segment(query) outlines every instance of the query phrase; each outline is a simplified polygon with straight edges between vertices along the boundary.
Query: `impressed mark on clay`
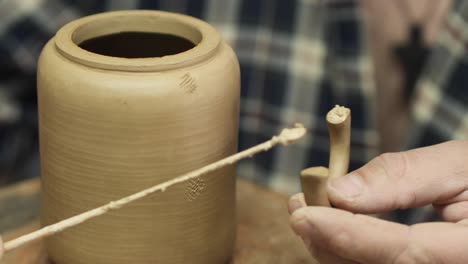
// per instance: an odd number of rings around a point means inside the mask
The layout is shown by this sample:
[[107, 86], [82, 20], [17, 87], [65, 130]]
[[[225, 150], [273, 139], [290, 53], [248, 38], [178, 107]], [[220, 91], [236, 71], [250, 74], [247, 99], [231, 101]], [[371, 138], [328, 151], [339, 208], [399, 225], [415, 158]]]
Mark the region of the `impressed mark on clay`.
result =
[[187, 73], [182, 76], [181, 81], [179, 85], [185, 92], [189, 93], [193, 93], [196, 91], [197, 87], [197, 85], [194, 79], [190, 74], [191, 73]]
[[187, 198], [189, 201], [193, 201], [197, 199], [201, 194], [205, 187], [205, 182], [200, 178], [196, 178], [191, 180], [190, 180], [187, 187], [186, 186], [187, 192]]

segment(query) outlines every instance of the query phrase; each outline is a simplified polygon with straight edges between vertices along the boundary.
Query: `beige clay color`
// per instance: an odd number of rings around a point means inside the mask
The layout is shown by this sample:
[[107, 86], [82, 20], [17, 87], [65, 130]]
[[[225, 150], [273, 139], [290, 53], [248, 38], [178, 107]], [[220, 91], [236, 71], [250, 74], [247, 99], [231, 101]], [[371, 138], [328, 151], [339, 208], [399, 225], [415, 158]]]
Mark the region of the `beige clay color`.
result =
[[4, 251], [8, 252], [22, 246], [40, 239], [57, 234], [67, 229], [83, 223], [91, 219], [102, 215], [112, 210], [119, 210], [124, 206], [159, 191], [164, 192], [170, 187], [196, 178], [211, 172], [233, 164], [242, 159], [248, 158], [260, 152], [267, 151], [279, 144], [286, 146], [302, 138], [306, 132], [305, 128], [300, 124], [296, 124], [295, 128], [283, 129], [280, 134], [265, 142], [210, 164], [203, 167], [141, 191], [131, 195], [109, 203], [51, 225], [45, 227], [7, 242], [3, 245], [2, 241], [0, 236], [0, 260]]
[[345, 107], [336, 105], [331, 111], [329, 111], [326, 117], [330, 138], [330, 147], [329, 172], [329, 177], [331, 178], [343, 176], [348, 172], [350, 156], [350, 146], [351, 124], [351, 110]]
[[[38, 90], [42, 193], [42, 225], [47, 226], [175, 177], [235, 153], [237, 144], [239, 100], [239, 68], [235, 54], [214, 28], [202, 21], [188, 16], [156, 11], [120, 11], [89, 16], [65, 25], [44, 48], [38, 64]], [[115, 210], [48, 238], [46, 242], [47, 253], [56, 264], [123, 263], [223, 263], [231, 256], [235, 232], [235, 167], [229, 166], [175, 186], [168, 191], [146, 197], [119, 210]], [[136, 32], [153, 36], [157, 33], [169, 34], [190, 41], [195, 47], [166, 56], [130, 58], [97, 54], [78, 47], [85, 41], [121, 32]], [[137, 45], [131, 48], [135, 53], [141, 51]], [[151, 49], [168, 48], [154, 44]], [[112, 42], [109, 47], [120, 43]]]
[[313, 167], [303, 170], [301, 174], [302, 187], [307, 205], [316, 206], [330, 206], [326, 189], [327, 182], [331, 178], [343, 176], [347, 173], [349, 167], [350, 151], [351, 117], [351, 110], [345, 107], [336, 105], [333, 109], [329, 111], [326, 117], [330, 138], [330, 152], [329, 167]]
[[303, 191], [305, 200], [307, 205], [312, 206], [330, 206], [326, 189], [326, 187], [329, 177], [329, 172], [328, 168], [320, 166], [307, 168], [301, 171], [301, 175], [302, 191]]

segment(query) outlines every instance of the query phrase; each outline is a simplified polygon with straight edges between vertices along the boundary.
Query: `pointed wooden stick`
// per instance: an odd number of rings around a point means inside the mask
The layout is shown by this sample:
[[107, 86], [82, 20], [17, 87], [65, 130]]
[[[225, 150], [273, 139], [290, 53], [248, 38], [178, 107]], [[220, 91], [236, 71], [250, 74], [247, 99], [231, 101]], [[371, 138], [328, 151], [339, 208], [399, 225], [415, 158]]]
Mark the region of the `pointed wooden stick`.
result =
[[7, 252], [26, 244], [42, 238], [50, 236], [91, 219], [104, 214], [112, 210], [117, 210], [123, 206], [154, 193], [158, 191], [164, 192], [168, 188], [179, 183], [192, 179], [235, 163], [242, 159], [250, 157], [260, 152], [266, 151], [279, 144], [287, 145], [296, 141], [303, 137], [306, 132], [305, 128], [300, 124], [296, 124], [295, 128], [283, 129], [280, 134], [265, 142], [200, 168], [182, 175], [139, 192], [91, 210], [61, 221], [12, 240], [5, 243], [2, 251], [0, 247], [0, 259], [3, 252]]

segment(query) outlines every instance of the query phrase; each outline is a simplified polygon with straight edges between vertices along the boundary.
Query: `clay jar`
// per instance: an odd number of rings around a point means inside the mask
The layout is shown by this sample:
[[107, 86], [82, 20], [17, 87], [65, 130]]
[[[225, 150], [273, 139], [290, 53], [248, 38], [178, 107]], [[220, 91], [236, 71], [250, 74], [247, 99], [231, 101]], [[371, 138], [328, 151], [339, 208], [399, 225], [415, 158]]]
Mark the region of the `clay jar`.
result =
[[[235, 153], [237, 145], [239, 98], [239, 68], [236, 56], [214, 28], [202, 21], [188, 16], [158, 11], [120, 11], [100, 14], [82, 18], [66, 25], [47, 43], [40, 57], [38, 69], [38, 87], [42, 192], [42, 225], [48, 225], [182, 174]], [[224, 263], [231, 256], [235, 232], [235, 168], [230, 167], [174, 187], [46, 239], [48, 257], [57, 264], [104, 263]]]

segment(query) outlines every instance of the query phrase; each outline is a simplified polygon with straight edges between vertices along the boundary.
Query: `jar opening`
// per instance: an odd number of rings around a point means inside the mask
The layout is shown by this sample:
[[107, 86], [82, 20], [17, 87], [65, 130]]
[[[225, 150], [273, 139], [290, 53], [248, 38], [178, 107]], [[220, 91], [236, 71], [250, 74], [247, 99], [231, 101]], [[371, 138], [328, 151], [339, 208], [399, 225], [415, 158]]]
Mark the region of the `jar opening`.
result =
[[204, 21], [188, 16], [160, 11], [135, 10], [131, 11], [118, 11], [99, 14], [86, 17], [76, 20], [62, 27], [55, 36], [55, 45], [59, 53], [74, 62], [101, 69], [139, 72], [168, 70], [192, 65], [210, 57], [216, 52], [220, 42], [220, 37], [217, 31]]
[[120, 32], [113, 34], [105, 35], [85, 40], [77, 45], [84, 50], [102, 55], [115, 57], [128, 58], [141, 58], [160, 57], [177, 54], [192, 49], [196, 45], [188, 39], [176, 35], [152, 32]]

